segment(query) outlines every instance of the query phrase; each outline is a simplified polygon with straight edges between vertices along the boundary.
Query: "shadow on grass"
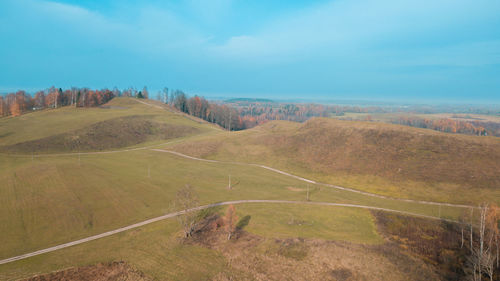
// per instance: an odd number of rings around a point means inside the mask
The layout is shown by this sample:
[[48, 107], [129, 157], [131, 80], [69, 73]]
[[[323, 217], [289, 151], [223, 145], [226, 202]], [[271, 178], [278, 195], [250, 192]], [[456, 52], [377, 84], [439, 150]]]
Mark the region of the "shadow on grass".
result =
[[240, 230], [247, 226], [249, 223], [251, 219], [251, 216], [249, 215], [245, 215], [247, 216], [242, 217], [238, 222], [236, 226], [237, 229]]
[[224, 206], [216, 206], [201, 210], [200, 210], [197, 215], [197, 216], [199, 220], [205, 219], [213, 215], [220, 213], [223, 207]]

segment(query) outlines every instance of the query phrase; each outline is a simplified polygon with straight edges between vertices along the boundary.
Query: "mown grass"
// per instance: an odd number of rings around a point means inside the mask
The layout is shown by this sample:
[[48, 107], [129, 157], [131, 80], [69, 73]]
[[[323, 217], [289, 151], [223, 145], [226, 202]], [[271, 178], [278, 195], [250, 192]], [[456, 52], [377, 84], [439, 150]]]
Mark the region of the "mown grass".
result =
[[76, 266], [91, 265], [99, 262], [118, 261], [126, 261], [134, 267], [149, 276], [158, 280], [206, 280], [225, 269], [227, 262], [218, 252], [202, 247], [180, 243], [179, 236], [179, 226], [175, 220], [168, 220], [123, 233], [97, 240], [84, 244], [8, 264], [0, 265], [0, 280], [15, 280], [23, 278]]
[[[231, 269], [227, 260], [217, 251], [194, 245], [190, 243], [182, 243], [180, 227], [174, 218], [143, 227], [69, 248], [4, 265], [0, 265], [0, 280], [13, 280], [75, 266], [81, 266], [104, 262], [121, 260], [125, 261], [148, 276], [162, 280], [203, 280], [211, 278], [220, 272], [231, 271], [231, 275], [238, 276], [238, 272]], [[244, 230], [267, 237], [294, 237], [319, 238], [327, 240], [340, 240], [361, 243], [380, 243], [380, 237], [376, 234], [371, 215], [367, 212], [340, 208], [326, 208], [318, 206], [311, 207], [304, 213], [303, 206], [290, 206], [255, 204], [237, 205], [238, 213], [250, 215], [251, 219]], [[299, 225], [289, 225], [285, 222], [291, 214], [307, 222], [298, 229]], [[353, 225], [346, 227], [347, 218], [358, 219]], [[272, 244], [264, 244], [255, 251], [265, 251], [262, 247], [272, 247]], [[311, 220], [320, 220], [311, 224]], [[324, 214], [325, 210], [329, 215]]]
[[[170, 205], [174, 198], [176, 190], [186, 184], [194, 185], [199, 195], [201, 204], [240, 199], [255, 199], [306, 200], [306, 184], [292, 178], [257, 167], [203, 162], [187, 159], [169, 154], [148, 150], [142, 150], [123, 153], [96, 155], [82, 155], [79, 162], [78, 156], [34, 158], [4, 157], [0, 158], [0, 180], [3, 184], [0, 190], [0, 231], [4, 242], [0, 246], [0, 258], [4, 258], [70, 241], [106, 231], [170, 212]], [[355, 193], [317, 186], [311, 188], [310, 199], [314, 201], [323, 201], [369, 205], [438, 216], [439, 207], [370, 197]], [[459, 208], [441, 207], [441, 216], [455, 218], [463, 211]], [[232, 190], [227, 189], [229, 173], [232, 180]]]
[[273, 204], [246, 204], [236, 206], [237, 212], [240, 218], [250, 216], [248, 226], [244, 227], [245, 230], [258, 235], [270, 238], [315, 238], [328, 240], [345, 241], [366, 244], [373, 244], [382, 243], [381, 237], [377, 234], [374, 220], [368, 210], [364, 210], [340, 207], [320, 206]]

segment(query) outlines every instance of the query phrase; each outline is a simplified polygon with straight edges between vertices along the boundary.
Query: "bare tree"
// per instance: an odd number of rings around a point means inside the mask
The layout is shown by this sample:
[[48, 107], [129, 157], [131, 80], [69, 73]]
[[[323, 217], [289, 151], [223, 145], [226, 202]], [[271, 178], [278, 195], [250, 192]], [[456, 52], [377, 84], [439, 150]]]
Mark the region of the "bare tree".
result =
[[494, 205], [489, 205], [489, 211], [486, 218], [489, 237], [488, 242], [489, 240], [490, 248], [494, 249], [495, 254], [493, 255], [496, 266], [498, 268], [500, 264], [499, 259], [499, 251], [500, 229], [500, 208]]
[[164, 87], [162, 91], [163, 97], [163, 101], [164, 103], [168, 103], [168, 88], [166, 87]]
[[198, 205], [198, 197], [193, 187], [187, 184], [185, 186], [177, 191], [176, 196], [174, 203], [174, 208], [179, 209], [184, 213], [177, 217], [177, 218], [182, 227], [186, 238], [191, 237], [195, 227], [198, 216], [196, 212], [188, 211]]
[[489, 276], [490, 280], [491, 281], [493, 281], [494, 272], [496, 267], [495, 264], [495, 255], [491, 252], [493, 251], [487, 251], [483, 256], [482, 264], [484, 268], [484, 272]]
[[[496, 207], [483, 204], [480, 208], [480, 213], [477, 238], [478, 239], [475, 244], [471, 239], [471, 253], [468, 259], [469, 266], [471, 271], [471, 279], [481, 281], [485, 273], [492, 281], [495, 270], [498, 266], [498, 253], [499, 219], [498, 210]], [[471, 234], [472, 232], [472, 225], [471, 227]]]
[[236, 230], [236, 226], [238, 217], [237, 217], [235, 208], [231, 203], [228, 208], [224, 217], [225, 229], [228, 235], [226, 239], [230, 240]]

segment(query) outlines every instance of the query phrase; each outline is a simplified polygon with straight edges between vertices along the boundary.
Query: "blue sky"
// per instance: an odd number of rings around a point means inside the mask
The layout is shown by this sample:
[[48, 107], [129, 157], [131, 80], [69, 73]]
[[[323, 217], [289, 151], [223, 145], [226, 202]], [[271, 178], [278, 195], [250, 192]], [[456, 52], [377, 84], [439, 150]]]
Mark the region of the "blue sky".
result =
[[146, 84], [152, 91], [165, 86], [182, 89], [189, 93], [209, 96], [231, 96], [285, 98], [348, 99], [469, 102], [500, 102], [500, 0], [445, 0], [423, 1], [388, 0], [282, 1], [205, 0], [151, 1], [114, 0], [84, 1], [0, 0], [0, 92], [21, 89], [34, 90], [54, 85], [58, 87], [142, 87]]

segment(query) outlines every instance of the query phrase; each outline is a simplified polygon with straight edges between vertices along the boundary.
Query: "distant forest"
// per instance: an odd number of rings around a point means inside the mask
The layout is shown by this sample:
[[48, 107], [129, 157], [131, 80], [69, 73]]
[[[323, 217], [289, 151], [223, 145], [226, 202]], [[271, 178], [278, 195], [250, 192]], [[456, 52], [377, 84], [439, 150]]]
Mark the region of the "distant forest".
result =
[[[248, 102], [248, 100], [231, 100], [226, 102], [236, 108], [240, 116], [244, 128], [249, 128], [266, 122], [270, 120], [285, 120], [299, 122], [303, 122], [313, 117], [322, 117], [343, 116], [347, 113], [360, 113], [367, 114], [360, 121], [373, 121], [369, 113], [406, 113], [408, 116], [393, 118], [387, 122], [414, 127], [431, 129], [443, 132], [465, 134], [483, 136], [489, 135], [494, 136], [500, 136], [500, 123], [493, 122], [461, 120], [446, 118], [435, 119], [412, 116], [415, 113], [424, 114], [449, 112], [457, 108], [446, 108], [446, 112], [442, 109], [423, 106], [401, 107], [363, 106], [340, 105], [304, 104], [299, 103], [295, 104], [285, 103], [263, 102]], [[498, 115], [498, 113], [489, 109], [475, 108], [462, 108], [460, 112], [481, 114]], [[350, 118], [341, 118], [345, 120], [353, 120]]]
[[85, 88], [73, 88], [66, 90], [59, 88], [52, 87], [48, 89], [36, 92], [33, 96], [22, 90], [2, 96], [0, 96], [0, 116], [18, 116], [25, 113], [48, 108], [56, 108], [71, 105], [77, 107], [91, 107], [100, 105], [107, 102], [117, 95], [116, 91], [111, 91], [107, 89], [99, 90], [93, 90]]
[[[304, 122], [313, 117], [322, 117], [343, 116], [347, 113], [392, 113], [396, 112], [429, 114], [427, 113], [453, 112], [458, 110], [462, 113], [471, 113], [496, 115], [500, 113], [488, 108], [459, 108], [419, 106], [366, 106], [344, 105], [327, 105], [311, 103], [280, 103], [265, 99], [258, 99], [242, 98], [223, 101], [209, 101], [199, 96], [190, 97], [181, 90], [169, 91], [168, 87], [156, 93], [156, 99], [175, 108], [180, 111], [219, 125], [228, 130], [241, 130], [250, 128], [272, 120], [284, 120], [298, 122]], [[132, 97], [146, 99], [150, 99], [150, 94], [146, 86], [141, 90], [130, 88], [119, 90], [115, 87], [112, 91], [108, 89], [96, 90], [85, 88], [73, 88], [64, 90], [60, 88], [51, 87], [37, 92], [32, 95], [22, 90], [0, 97], [0, 116], [15, 116], [34, 111], [64, 106], [87, 107], [95, 107], [106, 103], [114, 97]], [[447, 118], [434, 119], [409, 116], [394, 118], [387, 122], [421, 128], [426, 128], [444, 132], [484, 136], [487, 135], [500, 136], [500, 123], [479, 121], [459, 120]], [[372, 121], [371, 115], [366, 115], [362, 121]]]

